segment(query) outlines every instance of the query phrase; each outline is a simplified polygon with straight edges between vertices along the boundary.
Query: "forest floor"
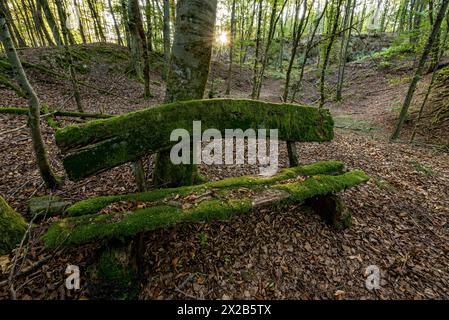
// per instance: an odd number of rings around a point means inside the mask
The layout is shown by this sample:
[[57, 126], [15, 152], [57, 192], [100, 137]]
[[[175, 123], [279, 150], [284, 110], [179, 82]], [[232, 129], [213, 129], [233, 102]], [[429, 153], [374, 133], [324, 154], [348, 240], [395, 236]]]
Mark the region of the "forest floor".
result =
[[[262, 209], [248, 216], [236, 217], [227, 222], [185, 224], [145, 234], [146, 251], [144, 259], [147, 266], [139, 298], [145, 299], [201, 299], [422, 299], [449, 298], [449, 155], [428, 144], [436, 140], [425, 129], [419, 137], [421, 144], [389, 143], [388, 137], [394, 124], [412, 72], [412, 61], [403, 58], [392, 70], [382, 68], [370, 58], [348, 64], [343, 102], [327, 104], [336, 119], [336, 136], [334, 141], [322, 144], [310, 143], [298, 144], [300, 160], [305, 164], [319, 160], [342, 160], [351, 168], [360, 168], [372, 177], [367, 184], [347, 191], [342, 196], [353, 214], [353, 226], [343, 231], [333, 230], [306, 208], [293, 205], [274, 210]], [[102, 45], [89, 48], [94, 54], [89, 57], [87, 70], [80, 78], [92, 87], [82, 87], [82, 96], [86, 112], [119, 114], [157, 104], [163, 100], [164, 88], [160, 64], [153, 64], [152, 87], [154, 98], [145, 102], [141, 97], [142, 85], [126, 75], [127, 68], [122, 49]], [[74, 293], [64, 287], [66, 264], [80, 265], [82, 276], [98, 245], [47, 252], [38, 238], [51, 220], [56, 218], [51, 218], [33, 230], [27, 256], [16, 268], [23, 270], [46, 257], [51, 257], [26, 275], [14, 277], [18, 299], [69, 299], [90, 298], [89, 285]], [[48, 194], [43, 185], [35, 163], [25, 116], [0, 114], [0, 193], [13, 207], [26, 216], [27, 203], [31, 197]], [[94, 196], [134, 192], [136, 189], [129, 164], [78, 182], [65, 181], [64, 187], [53, 194], [75, 201]], [[69, 100], [70, 83], [31, 69], [29, 75], [39, 97], [52, 108], [75, 110], [74, 102]], [[201, 166], [201, 170], [210, 180], [256, 173], [256, 166]], [[251, 71], [235, 69], [232, 97], [247, 97], [250, 92]], [[284, 80], [269, 75], [264, 82], [261, 99], [280, 102]], [[48, 148], [52, 165], [62, 174], [60, 155], [54, 141], [54, 129], [43, 120], [43, 135]], [[21, 51], [23, 59], [35, 63], [57, 63], [54, 52], [48, 49]], [[317, 100], [317, 72], [311, 69], [307, 75], [301, 103], [311, 103]], [[365, 269], [376, 264], [381, 270], [381, 289], [367, 291]], [[11, 92], [0, 89], [0, 106], [26, 106], [26, 101]], [[9, 266], [11, 257], [0, 256], [0, 298], [8, 298], [7, 286], [1, 284], [6, 274], [1, 275]], [[223, 66], [214, 62], [212, 71], [217, 79], [225, 74]], [[424, 90], [430, 76], [426, 74], [419, 88], [418, 97]], [[287, 158], [285, 147], [281, 147], [281, 165], [286, 166]], [[145, 159], [150, 178], [152, 157]], [[405, 138], [410, 134], [411, 128], [407, 123], [404, 133]], [[74, 120], [62, 119], [60, 125], [71, 124]], [[331, 73], [329, 77], [330, 88], [336, 77]], [[111, 93], [99, 92], [96, 88], [103, 88]], [[442, 141], [448, 137], [440, 134]], [[50, 70], [58, 70], [54, 64]]]

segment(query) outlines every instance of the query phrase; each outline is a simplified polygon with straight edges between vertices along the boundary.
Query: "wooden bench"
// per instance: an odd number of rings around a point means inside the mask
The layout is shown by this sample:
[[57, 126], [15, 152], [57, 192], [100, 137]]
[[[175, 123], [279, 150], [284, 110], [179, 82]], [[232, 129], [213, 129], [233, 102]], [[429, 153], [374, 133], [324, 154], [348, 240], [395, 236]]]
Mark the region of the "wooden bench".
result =
[[[271, 177], [260, 177], [248, 176], [191, 186], [167, 189], [157, 189], [149, 192], [92, 198], [74, 204], [65, 211], [66, 218], [52, 225], [43, 237], [47, 247], [52, 248], [62, 245], [79, 245], [91, 242], [130, 237], [143, 232], [173, 225], [180, 222], [226, 220], [236, 214], [248, 214], [256, 207], [301, 203], [311, 199], [319, 199], [365, 182], [369, 179], [361, 170], [345, 172], [344, 163], [337, 161], [329, 161], [285, 169]], [[252, 128], [278, 129], [280, 140], [311, 142], [331, 141], [333, 137], [333, 120], [328, 110], [296, 105], [268, 103], [250, 100], [216, 99], [183, 102], [160, 106], [106, 119], [98, 120], [58, 130], [56, 134], [56, 143], [65, 154], [63, 163], [70, 179], [77, 180], [137, 159], [146, 154], [157, 152], [173, 145], [169, 140], [171, 131], [180, 128], [192, 130], [192, 121], [201, 120], [203, 129], [214, 128], [223, 131], [228, 128], [238, 128], [244, 130]], [[336, 227], [345, 223], [345, 217], [331, 218], [332, 222]]]

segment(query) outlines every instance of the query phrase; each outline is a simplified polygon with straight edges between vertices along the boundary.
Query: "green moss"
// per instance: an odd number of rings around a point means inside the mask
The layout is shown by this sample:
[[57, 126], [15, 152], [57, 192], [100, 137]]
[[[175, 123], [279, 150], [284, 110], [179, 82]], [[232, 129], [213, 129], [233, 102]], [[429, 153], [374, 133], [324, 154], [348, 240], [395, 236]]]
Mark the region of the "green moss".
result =
[[[43, 237], [46, 247], [53, 248], [60, 245], [78, 245], [94, 241], [117, 239], [132, 236], [138, 233], [166, 227], [182, 222], [226, 220], [237, 214], [246, 214], [252, 211], [252, 199], [248, 198], [234, 199], [224, 199], [220, 197], [201, 202], [192, 208], [184, 209], [166, 204], [160, 204], [131, 212], [122, 212], [107, 214], [94, 214], [67, 218], [52, 225]], [[368, 177], [361, 170], [334, 176], [315, 176], [299, 182], [275, 185], [270, 188], [286, 190], [290, 196], [278, 204], [284, 204], [302, 202], [307, 198], [334, 193], [367, 181]]]
[[27, 115], [28, 115], [29, 110], [28, 108], [16, 107], [0, 107], [0, 113], [7, 114]]
[[123, 201], [139, 201], [150, 202], [160, 200], [175, 195], [185, 195], [207, 189], [224, 189], [244, 187], [251, 188], [268, 185], [285, 180], [295, 178], [298, 176], [311, 176], [321, 174], [328, 174], [341, 173], [344, 169], [344, 164], [339, 161], [321, 161], [313, 164], [284, 169], [276, 175], [272, 177], [263, 177], [247, 176], [230, 178], [223, 180], [210, 182], [200, 185], [189, 187], [171, 188], [154, 190], [149, 192], [123, 195], [97, 197], [81, 201], [73, 205], [66, 210], [67, 216], [78, 216], [92, 214], [96, 213], [105, 207], [113, 203]]
[[139, 289], [137, 281], [137, 271], [130, 265], [128, 248], [124, 246], [123, 247], [113, 248], [107, 248], [102, 251], [97, 264], [90, 270], [91, 276], [91, 293], [95, 298], [113, 300], [129, 300], [136, 299]]
[[138, 210], [134, 212], [128, 212], [109, 215], [91, 215], [74, 218], [68, 218], [51, 226], [48, 231], [43, 237], [43, 239], [47, 247], [55, 247], [60, 244], [71, 245], [77, 245], [99, 240], [107, 240], [132, 236], [140, 232], [154, 230], [158, 228], [171, 226], [179, 222], [196, 221], [200, 220], [205, 221], [222, 220], [227, 219], [237, 212], [242, 213], [251, 211], [251, 202], [248, 200], [232, 200], [225, 202], [217, 200], [201, 202], [197, 207], [188, 210], [184, 210], [168, 205], [162, 205]]
[[76, 180], [139, 158], [145, 154], [157, 152], [171, 147], [174, 143], [169, 141], [170, 135], [174, 129], [183, 128], [192, 133], [192, 124], [194, 120], [201, 121], [203, 131], [209, 128], [219, 129], [224, 134], [225, 130], [230, 128], [249, 129], [278, 129], [280, 140], [309, 142], [314, 141], [320, 142], [333, 140], [333, 121], [328, 110], [296, 105], [271, 103], [249, 100], [214, 99], [206, 100], [180, 102], [156, 107], [119, 116], [109, 119], [94, 121], [82, 125], [66, 127], [56, 132], [56, 142], [63, 151], [77, 149], [64, 158], [64, 166], [70, 178]]
[[363, 183], [369, 180], [369, 177], [362, 171], [357, 170], [355, 171], [348, 172], [338, 176], [329, 176], [325, 175], [315, 176], [306, 180], [302, 183], [291, 183], [272, 186], [276, 188], [288, 191], [291, 195], [291, 199], [296, 202], [300, 202], [312, 197], [334, 193], [351, 187], [355, 185]]
[[8, 205], [4, 199], [0, 195], [0, 255], [6, 254], [13, 250], [23, 237], [26, 230], [26, 223], [23, 218]]
[[414, 161], [410, 161], [410, 163], [414, 169], [418, 172], [425, 174], [423, 175], [432, 176], [436, 176], [437, 174], [432, 168], [422, 164], [420, 162], [413, 160]]

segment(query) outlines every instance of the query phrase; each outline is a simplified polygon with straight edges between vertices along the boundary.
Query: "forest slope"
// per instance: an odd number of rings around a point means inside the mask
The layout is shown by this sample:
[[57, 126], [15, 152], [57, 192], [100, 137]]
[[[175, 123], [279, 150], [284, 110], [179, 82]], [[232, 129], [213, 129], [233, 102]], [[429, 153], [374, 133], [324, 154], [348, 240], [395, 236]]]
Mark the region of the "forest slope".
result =
[[[170, 298], [333, 298], [338, 290], [343, 290], [345, 298], [447, 298], [449, 294], [449, 231], [449, 167], [448, 154], [423, 146], [389, 143], [386, 139], [397, 116], [396, 110], [407, 88], [406, 76], [411, 72], [413, 62], [404, 56], [391, 72], [369, 58], [348, 65], [348, 80], [342, 103], [327, 104], [337, 120], [336, 139], [331, 143], [298, 145], [301, 162], [308, 163], [318, 160], [342, 160], [351, 168], [360, 168], [373, 178], [369, 183], [344, 194], [344, 198], [353, 213], [353, 227], [344, 231], [331, 230], [318, 218], [293, 205], [274, 212], [261, 210], [248, 217], [238, 217], [226, 223], [202, 223], [175, 227], [146, 234], [147, 283], [140, 296], [147, 299]], [[117, 114], [139, 109], [162, 102], [164, 88], [157, 56], [153, 57], [152, 92], [156, 95], [148, 102], [141, 97], [143, 85], [129, 76], [125, 50], [112, 46], [92, 45], [87, 48], [80, 46], [77, 67], [86, 69], [80, 78], [86, 84], [81, 91], [87, 112]], [[26, 214], [26, 204], [31, 197], [45, 194], [32, 152], [30, 135], [25, 127], [26, 116], [0, 114], [0, 178], [0, 194], [22, 214]], [[60, 250], [43, 266], [48, 272], [35, 273], [18, 279], [16, 286], [25, 285], [18, 293], [18, 298], [61, 298], [62, 278], [66, 261], [86, 267], [93, 245], [76, 250]], [[135, 188], [129, 164], [76, 183], [66, 180], [64, 187], [54, 193], [73, 201], [93, 196], [133, 192]], [[77, 109], [72, 102], [67, 102], [71, 83], [35, 69], [29, 72], [32, 83], [40, 98], [52, 108]], [[22, 57], [29, 62], [47, 65], [48, 69], [60, 73], [57, 55], [49, 49], [29, 49], [21, 52]], [[258, 167], [246, 165], [201, 167], [202, 172], [211, 179], [255, 173]], [[382, 274], [382, 288], [375, 293], [365, 290], [364, 269], [372, 264], [380, 266]], [[248, 97], [251, 71], [235, 69], [232, 97]], [[269, 75], [262, 89], [261, 99], [279, 101], [282, 91], [283, 80]], [[62, 174], [62, 168], [54, 139], [54, 129], [43, 120], [43, 137], [49, 148], [51, 162]], [[311, 69], [307, 74], [301, 102], [311, 103], [318, 100], [316, 71]], [[26, 101], [10, 91], [0, 89], [0, 106], [26, 106]], [[32, 264], [46, 254], [37, 238], [46, 227], [45, 223], [34, 231], [34, 251], [30, 252], [28, 264]], [[218, 79], [224, 72], [224, 66], [214, 62], [212, 72]], [[288, 160], [285, 148], [282, 144], [280, 164], [285, 167]], [[89, 290], [85, 289], [70, 298], [89, 297]], [[63, 119], [59, 125], [67, 125], [75, 120]], [[3, 286], [0, 290], [0, 297], [9, 295]], [[149, 156], [144, 162], [148, 167], [152, 160]], [[422, 83], [421, 92], [428, 79], [428, 74]]]

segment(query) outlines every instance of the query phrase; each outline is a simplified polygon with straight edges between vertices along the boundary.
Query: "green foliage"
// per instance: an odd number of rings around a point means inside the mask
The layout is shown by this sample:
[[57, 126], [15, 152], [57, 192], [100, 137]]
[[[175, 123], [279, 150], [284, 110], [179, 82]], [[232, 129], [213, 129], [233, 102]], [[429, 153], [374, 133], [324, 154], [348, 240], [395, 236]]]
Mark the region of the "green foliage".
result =
[[416, 51], [416, 45], [406, 41], [401, 41], [401, 42], [393, 44], [393, 45], [375, 54], [372, 56], [386, 59], [397, 58], [403, 57], [409, 55], [413, 55]]
[[200, 232], [198, 235], [198, 240], [201, 247], [205, 247], [207, 245], [208, 241], [208, 235], [204, 232]]
[[396, 191], [396, 188], [393, 186], [387, 181], [380, 177], [374, 177], [373, 180], [377, 187], [380, 189], [386, 190], [392, 192]]
[[349, 116], [336, 116], [335, 118], [334, 116], [335, 126], [336, 128], [349, 129], [347, 130], [359, 131], [364, 133], [368, 133], [378, 129], [374, 127], [368, 122], [364, 120], [354, 119], [353, 117]]
[[410, 161], [410, 163], [414, 169], [418, 172], [425, 174], [423, 175], [431, 176], [435, 176], [436, 174], [436, 172], [430, 167], [420, 163], [420, 162], [413, 160], [414, 161]]

